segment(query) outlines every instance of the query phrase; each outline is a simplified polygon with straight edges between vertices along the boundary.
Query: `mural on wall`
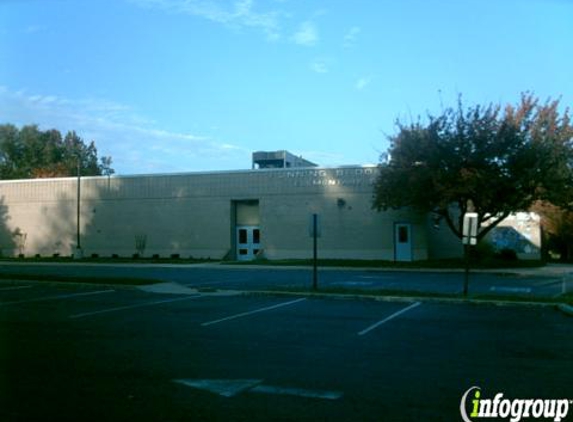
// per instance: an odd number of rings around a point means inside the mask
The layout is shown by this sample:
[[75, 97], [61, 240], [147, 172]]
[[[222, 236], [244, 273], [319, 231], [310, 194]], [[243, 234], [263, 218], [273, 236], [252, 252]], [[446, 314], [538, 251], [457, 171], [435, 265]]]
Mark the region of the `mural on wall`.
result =
[[488, 236], [490, 242], [497, 252], [504, 249], [511, 249], [520, 254], [540, 254], [540, 232], [539, 219], [537, 215], [530, 213], [517, 213], [516, 215], [508, 219], [506, 225], [496, 227]]

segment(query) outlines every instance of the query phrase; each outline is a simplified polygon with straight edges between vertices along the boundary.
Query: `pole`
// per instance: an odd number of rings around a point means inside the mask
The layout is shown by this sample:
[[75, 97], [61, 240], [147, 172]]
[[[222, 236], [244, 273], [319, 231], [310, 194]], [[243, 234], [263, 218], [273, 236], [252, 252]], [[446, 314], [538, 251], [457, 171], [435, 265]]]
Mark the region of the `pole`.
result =
[[470, 248], [468, 244], [466, 244], [465, 246], [464, 244], [465, 265], [464, 285], [463, 294], [464, 297], [467, 297], [468, 293], [469, 283], [470, 261], [470, 253], [469, 255]]
[[313, 290], [317, 291], [318, 287], [318, 282], [317, 261], [317, 249], [318, 221], [317, 223], [318, 218], [318, 214], [313, 214]]
[[81, 250], [80, 235], [80, 205], [81, 183], [81, 173], [80, 160], [78, 156], [77, 169], [77, 222], [76, 220], [77, 225], [76, 229], [77, 245], [77, 250]]

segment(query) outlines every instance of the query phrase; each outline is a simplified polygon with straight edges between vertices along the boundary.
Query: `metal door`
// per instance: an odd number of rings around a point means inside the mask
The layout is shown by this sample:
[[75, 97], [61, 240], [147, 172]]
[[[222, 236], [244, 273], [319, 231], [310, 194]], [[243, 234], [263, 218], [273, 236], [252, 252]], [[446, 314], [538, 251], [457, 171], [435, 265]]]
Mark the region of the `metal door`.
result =
[[412, 261], [412, 254], [411, 225], [406, 223], [396, 223], [394, 227], [395, 229], [394, 237], [395, 253], [395, 261]]
[[237, 248], [237, 259], [240, 261], [244, 261], [253, 260], [260, 250], [260, 230], [259, 226], [237, 226], [236, 240]]

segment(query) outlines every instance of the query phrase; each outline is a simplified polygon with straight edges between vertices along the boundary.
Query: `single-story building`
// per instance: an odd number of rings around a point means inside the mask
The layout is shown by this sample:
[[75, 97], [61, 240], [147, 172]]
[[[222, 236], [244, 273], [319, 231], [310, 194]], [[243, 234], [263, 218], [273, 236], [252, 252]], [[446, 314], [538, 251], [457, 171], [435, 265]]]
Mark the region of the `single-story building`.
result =
[[[83, 256], [153, 256], [168, 257], [176, 254], [182, 257], [248, 260], [263, 257], [270, 259], [308, 258], [312, 256], [311, 220], [313, 214], [318, 214], [319, 230], [318, 249], [320, 258], [332, 258], [405, 261], [461, 256], [463, 247], [443, 222], [438, 228], [430, 216], [405, 209], [382, 212], [372, 209], [373, 186], [378, 174], [376, 166], [348, 166], [333, 168], [321, 168], [303, 159], [293, 161], [291, 155], [282, 155], [284, 165], [265, 165], [263, 154], [256, 153], [257, 168], [249, 170], [171, 174], [84, 177], [66, 178], [0, 181], [0, 248], [3, 256], [35, 256], [72, 255], [79, 241]], [[267, 157], [276, 161], [276, 154]]]

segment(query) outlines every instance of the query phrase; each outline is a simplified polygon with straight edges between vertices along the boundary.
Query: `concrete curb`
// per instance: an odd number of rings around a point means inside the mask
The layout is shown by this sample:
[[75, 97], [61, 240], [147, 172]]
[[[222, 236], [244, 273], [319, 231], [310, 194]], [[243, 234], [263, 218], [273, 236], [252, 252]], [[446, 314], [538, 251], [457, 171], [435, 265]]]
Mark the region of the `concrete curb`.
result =
[[168, 294], [197, 294], [198, 290], [194, 288], [190, 288], [173, 282], [163, 282], [165, 283], [160, 283], [142, 286], [138, 286], [139, 290], [151, 293]]
[[557, 307], [560, 311], [569, 316], [572, 316], [573, 318], [573, 306], [565, 304], [559, 304]]
[[[102, 263], [92, 262], [31, 262], [1, 261], [0, 267], [4, 267], [24, 265], [29, 266], [66, 266], [136, 268], [214, 268], [224, 270], [274, 270], [278, 271], [299, 270], [312, 270], [312, 265], [298, 265], [294, 266], [233, 264], [222, 262], [180, 263], [148, 263], [140, 262], [136, 263], [122, 262], [115, 263], [109, 262]], [[462, 268], [410, 268], [388, 267], [341, 267], [319, 266], [319, 271], [348, 271], [389, 272], [454, 273], [462, 273], [466, 270]], [[539, 267], [529, 268], [497, 268], [485, 269], [471, 268], [472, 273], [493, 273], [509, 275], [538, 276], [556, 277], [563, 274], [548, 270], [548, 267]]]
[[347, 294], [312, 292], [303, 292], [273, 291], [263, 290], [261, 291], [243, 291], [242, 295], [291, 296], [314, 298], [349, 299], [370, 300], [384, 302], [423, 302], [453, 304], [466, 304], [496, 306], [512, 306], [535, 307], [552, 307], [567, 306], [573, 311], [573, 307], [556, 302], [538, 302], [512, 301], [481, 299], [470, 299], [441, 297], [411, 296], [383, 296], [352, 294]]

